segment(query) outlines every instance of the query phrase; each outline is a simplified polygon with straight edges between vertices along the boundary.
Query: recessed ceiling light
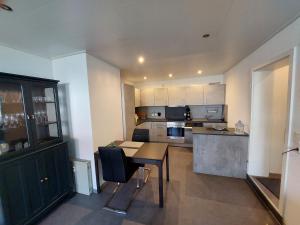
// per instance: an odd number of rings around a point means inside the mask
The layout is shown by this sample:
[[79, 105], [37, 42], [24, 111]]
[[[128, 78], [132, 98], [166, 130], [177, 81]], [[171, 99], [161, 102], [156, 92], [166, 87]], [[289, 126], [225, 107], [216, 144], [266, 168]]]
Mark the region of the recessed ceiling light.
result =
[[201, 37], [205, 38], [209, 38], [210, 36], [210, 34], [205, 34]]
[[167, 75], [171, 78], [173, 77], [173, 74], [171, 74]]
[[201, 75], [202, 74], [202, 70], [198, 70], [197, 73]]
[[138, 58], [138, 62], [141, 64], [143, 64], [145, 60], [143, 56], [139, 56]]
[[144, 80], [147, 80], [147, 78], [148, 77], [144, 76]]
[[9, 6], [5, 4], [0, 3], [0, 8], [7, 11], [13, 11], [13, 9]]

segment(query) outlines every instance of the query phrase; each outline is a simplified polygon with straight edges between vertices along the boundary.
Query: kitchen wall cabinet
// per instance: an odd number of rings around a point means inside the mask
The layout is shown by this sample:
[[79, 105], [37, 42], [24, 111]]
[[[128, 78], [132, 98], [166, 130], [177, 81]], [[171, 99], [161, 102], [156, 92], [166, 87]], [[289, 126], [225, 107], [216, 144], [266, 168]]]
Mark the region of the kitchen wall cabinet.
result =
[[204, 85], [196, 85], [198, 86], [193, 86], [186, 88], [186, 105], [204, 105]]
[[137, 88], [135, 88], [135, 107], [137, 107], [141, 106], [141, 92], [140, 94], [141, 90]]
[[141, 89], [140, 94], [140, 99], [141, 97], [140, 103], [141, 101], [141, 106], [154, 106], [154, 89], [152, 88], [143, 88], [145, 89]]
[[171, 106], [182, 106], [186, 105], [186, 97], [187, 99], [186, 92], [186, 87], [170, 87], [172, 88], [168, 88], [168, 105]]
[[199, 85], [183, 87], [156, 88], [150, 88], [136, 89], [135, 95], [136, 107], [141, 106], [173, 106], [196, 105], [214, 105], [225, 104], [225, 84], [216, 84], [210, 85], [206, 85]]
[[216, 84], [214, 85], [205, 85], [204, 88], [204, 102], [206, 105], [210, 105], [225, 104], [225, 85], [221, 84]]
[[168, 89], [166, 88], [155, 88], [154, 91], [154, 105], [157, 106], [167, 106], [168, 104]]

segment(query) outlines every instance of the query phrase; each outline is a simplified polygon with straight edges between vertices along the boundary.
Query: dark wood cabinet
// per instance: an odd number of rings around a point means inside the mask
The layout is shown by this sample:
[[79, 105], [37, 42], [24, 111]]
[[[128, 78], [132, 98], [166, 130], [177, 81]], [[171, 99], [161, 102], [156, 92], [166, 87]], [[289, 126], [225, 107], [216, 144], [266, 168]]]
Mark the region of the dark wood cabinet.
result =
[[27, 198], [26, 194], [29, 192], [26, 189], [26, 178], [23, 170], [23, 166], [21, 162], [15, 162], [0, 168], [1, 172], [0, 180], [1, 194], [1, 200], [3, 208], [3, 212], [2, 212], [4, 223], [2, 224], [11, 224], [16, 225], [23, 224], [26, 220], [29, 214], [29, 210]]
[[17, 155], [19, 152], [35, 150], [42, 147], [49, 146], [55, 143], [62, 141], [61, 121], [60, 120], [58, 96], [57, 85], [58, 81], [54, 80], [42, 79], [0, 73], [0, 161], [3, 156], [8, 157]]
[[0, 225], [10, 225], [33, 224], [50, 210], [54, 206], [67, 196], [72, 193], [71, 169], [70, 167], [67, 143], [62, 141], [62, 135], [60, 119], [57, 86], [58, 81], [45, 79], [34, 78], [0, 73]]
[[0, 211], [0, 225], [11, 225], [26, 224], [33, 221], [51, 205], [72, 192], [72, 186], [70, 186], [70, 169], [68, 161], [68, 149], [66, 143], [61, 143], [47, 148], [24, 157], [15, 159], [14, 162], [8, 162], [0, 165]]

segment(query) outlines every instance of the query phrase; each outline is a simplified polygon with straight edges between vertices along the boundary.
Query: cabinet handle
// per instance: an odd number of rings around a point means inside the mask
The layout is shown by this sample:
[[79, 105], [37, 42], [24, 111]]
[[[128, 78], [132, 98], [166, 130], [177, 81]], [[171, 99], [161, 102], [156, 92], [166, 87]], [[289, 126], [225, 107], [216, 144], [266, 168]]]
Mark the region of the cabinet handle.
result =
[[40, 182], [43, 183], [44, 183], [44, 179], [41, 179]]
[[45, 179], [46, 182], [48, 179], [48, 177], [43, 178]]

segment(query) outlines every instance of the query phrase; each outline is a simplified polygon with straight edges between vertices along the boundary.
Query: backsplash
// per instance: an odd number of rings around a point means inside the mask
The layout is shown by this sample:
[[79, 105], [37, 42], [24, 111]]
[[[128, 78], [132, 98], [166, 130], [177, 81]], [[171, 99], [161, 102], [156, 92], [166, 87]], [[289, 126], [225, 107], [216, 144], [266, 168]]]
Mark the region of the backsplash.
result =
[[[201, 105], [197, 106], [193, 105], [194, 106], [189, 106], [191, 110], [191, 115], [192, 119], [201, 119], [205, 118], [212, 119], [224, 119], [224, 118], [226, 114], [226, 109], [225, 105]], [[136, 113], [139, 114], [145, 114], [147, 118], [154, 119], [165, 119], [165, 108], [163, 105], [162, 107], [156, 106], [152, 106], [148, 107], [136, 107]], [[157, 115], [160, 113], [160, 116]]]
[[204, 118], [211, 119], [224, 119], [225, 112], [224, 108], [225, 109], [224, 105], [208, 105], [198, 106], [192, 105], [194, 106], [189, 106], [191, 110], [191, 117], [194, 119]]
[[[143, 112], [141, 113], [145, 113], [147, 116], [147, 118], [156, 119], [165, 119], [165, 108], [163, 105], [162, 107], [158, 106], [152, 106], [148, 107], [136, 107], [136, 110], [135, 110], [137, 114]], [[160, 117], [159, 115], [160, 113]]]

